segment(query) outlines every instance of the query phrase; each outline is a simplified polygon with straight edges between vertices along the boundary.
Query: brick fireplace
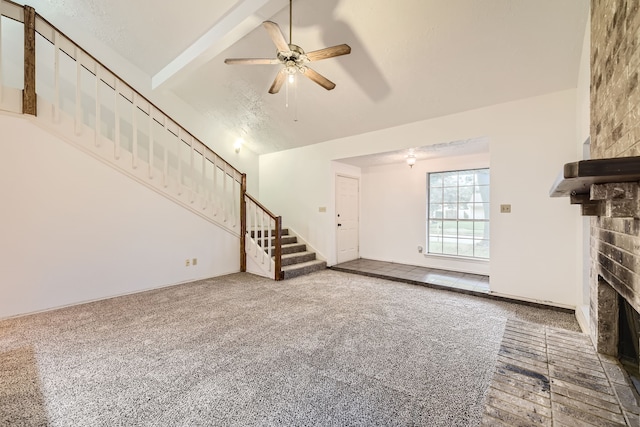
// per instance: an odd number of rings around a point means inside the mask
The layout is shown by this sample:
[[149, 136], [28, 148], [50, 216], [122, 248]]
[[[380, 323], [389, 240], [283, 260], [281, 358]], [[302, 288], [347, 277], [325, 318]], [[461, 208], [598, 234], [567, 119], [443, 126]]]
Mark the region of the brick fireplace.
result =
[[[639, 85], [640, 55], [640, 3], [636, 0], [591, 0], [591, 159], [598, 159], [640, 156], [640, 89]], [[625, 307], [625, 301], [637, 313], [640, 309], [640, 186], [637, 181], [591, 185], [590, 193], [591, 204], [596, 200], [597, 211], [591, 221], [591, 265], [590, 318], [592, 339], [598, 351], [605, 354], [618, 355], [620, 311]]]

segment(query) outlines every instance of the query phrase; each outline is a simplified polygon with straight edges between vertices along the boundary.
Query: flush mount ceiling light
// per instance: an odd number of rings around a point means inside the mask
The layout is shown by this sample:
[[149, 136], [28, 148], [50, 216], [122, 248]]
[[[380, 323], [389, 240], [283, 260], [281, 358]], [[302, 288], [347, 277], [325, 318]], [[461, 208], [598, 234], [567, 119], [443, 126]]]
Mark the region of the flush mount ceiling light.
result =
[[415, 154], [411, 153], [407, 156], [406, 161], [410, 168], [412, 168], [414, 164], [415, 166], [416, 161], [416, 157]]

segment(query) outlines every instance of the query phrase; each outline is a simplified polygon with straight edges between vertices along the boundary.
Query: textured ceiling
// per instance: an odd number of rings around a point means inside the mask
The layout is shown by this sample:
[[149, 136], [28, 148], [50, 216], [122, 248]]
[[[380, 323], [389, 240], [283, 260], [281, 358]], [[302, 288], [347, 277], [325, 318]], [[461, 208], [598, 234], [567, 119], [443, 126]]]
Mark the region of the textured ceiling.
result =
[[[54, 23], [64, 31], [66, 27], [73, 26], [72, 34], [84, 33], [103, 42], [131, 63], [150, 75], [157, 73], [160, 69], [189, 46], [206, 31], [238, 1], [236, 0], [182, 0], [178, 1], [154, 0], [25, 0], [18, 3], [32, 5], [38, 13]], [[74, 40], [81, 44], [83, 40]]]
[[439, 158], [468, 156], [489, 153], [489, 139], [484, 137], [467, 140], [456, 141], [406, 149], [340, 159], [335, 160], [339, 162], [362, 168], [390, 164], [400, 164], [404, 163], [411, 153], [415, 157], [417, 162], [433, 160]]
[[[288, 2], [281, 0], [183, 0], [179, 2], [144, 0], [34, 0], [27, 2], [64, 31], [66, 26], [97, 39], [148, 75], [150, 81], [169, 64], [176, 70], [157, 90], [170, 91], [208, 120], [244, 138], [248, 148], [260, 154], [311, 144], [513, 100], [576, 87], [579, 62], [589, 6], [588, 0], [405, 0], [393, 2], [386, 0], [293, 0], [293, 42], [310, 51], [345, 42], [353, 48], [350, 55], [313, 63], [313, 68], [338, 84], [334, 91], [327, 91], [303, 77], [289, 91], [284, 87], [276, 96], [267, 93], [279, 66], [230, 66], [223, 63], [226, 57], [274, 57], [275, 49], [259, 20], [270, 19], [280, 24], [288, 38]], [[194, 53], [192, 58], [178, 58], [185, 50]]]

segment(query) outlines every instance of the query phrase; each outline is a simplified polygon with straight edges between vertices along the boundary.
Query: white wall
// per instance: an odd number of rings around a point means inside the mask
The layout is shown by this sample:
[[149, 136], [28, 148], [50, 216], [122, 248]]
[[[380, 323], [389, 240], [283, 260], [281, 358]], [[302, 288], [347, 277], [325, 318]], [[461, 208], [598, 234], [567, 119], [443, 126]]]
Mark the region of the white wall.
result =
[[[324, 214], [318, 213], [318, 206], [333, 206], [334, 191], [330, 183], [333, 178], [332, 160], [405, 148], [484, 137], [490, 140], [492, 222], [491, 227], [491, 290], [496, 293], [566, 306], [575, 306], [578, 282], [576, 261], [578, 221], [574, 206], [570, 206], [566, 199], [553, 199], [548, 196], [549, 189], [564, 163], [575, 160], [576, 120], [576, 90], [569, 90], [396, 127], [267, 155], [260, 156], [260, 200], [273, 211], [283, 216], [284, 223], [293, 228], [314, 245], [331, 264], [335, 264], [335, 208]], [[512, 214], [499, 214], [499, 204], [512, 204]], [[422, 232], [416, 228], [406, 245], [414, 247], [417, 243], [412, 236]]]
[[465, 260], [458, 258], [425, 255], [418, 252], [417, 247], [422, 246], [426, 251], [427, 185], [427, 173], [432, 172], [489, 167], [489, 152], [485, 154], [438, 158], [432, 160], [418, 161], [413, 168], [409, 168], [404, 162], [396, 164], [375, 166], [362, 169], [361, 191], [360, 256], [364, 258], [481, 274], [489, 275], [489, 262]]
[[[29, 118], [0, 113], [0, 149], [0, 198], [3, 208], [0, 212], [0, 233], [2, 237], [0, 263], [0, 318], [36, 311], [239, 271], [239, 239], [169, 200], [67, 144], [36, 126]], [[198, 258], [198, 266], [185, 267], [186, 258]]]

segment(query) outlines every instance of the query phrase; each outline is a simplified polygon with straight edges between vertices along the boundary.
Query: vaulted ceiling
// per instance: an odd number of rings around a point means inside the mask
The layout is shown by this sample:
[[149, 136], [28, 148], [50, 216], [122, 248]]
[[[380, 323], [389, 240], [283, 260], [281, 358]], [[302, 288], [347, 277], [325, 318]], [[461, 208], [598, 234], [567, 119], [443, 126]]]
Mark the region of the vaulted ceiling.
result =
[[225, 65], [225, 57], [275, 57], [276, 50], [261, 22], [268, 19], [278, 23], [288, 39], [289, 27], [289, 4], [287, 0], [187, 0], [175, 1], [137, 0], [25, 0], [41, 14], [82, 45], [83, 40], [92, 40], [112, 53], [103, 61], [125, 61], [143, 77], [151, 90], [171, 93], [207, 120], [243, 136], [249, 148], [259, 154], [316, 143], [513, 100], [576, 87], [579, 62], [589, 9], [589, 0], [293, 0], [293, 42], [308, 51], [343, 43], [351, 45], [352, 54], [313, 63], [313, 68], [337, 84], [331, 92], [302, 77], [292, 86], [272, 95], [267, 93], [280, 65]]

